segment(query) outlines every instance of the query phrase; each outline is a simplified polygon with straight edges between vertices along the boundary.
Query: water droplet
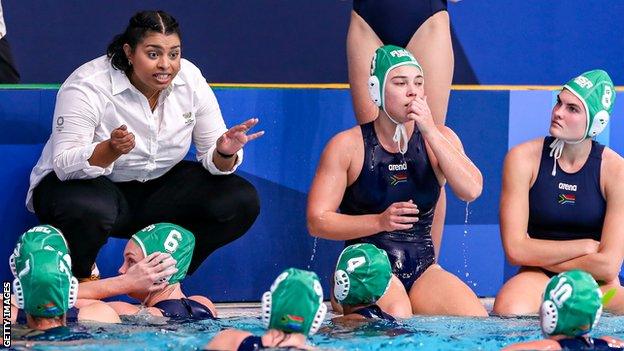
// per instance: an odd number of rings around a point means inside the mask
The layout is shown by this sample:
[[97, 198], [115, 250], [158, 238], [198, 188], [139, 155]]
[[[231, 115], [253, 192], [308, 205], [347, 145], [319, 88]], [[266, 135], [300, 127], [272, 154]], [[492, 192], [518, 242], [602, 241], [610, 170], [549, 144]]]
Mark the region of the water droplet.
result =
[[[469, 210], [469, 202], [466, 202], [465, 213], [464, 227], [463, 234], [464, 232], [464, 237], [462, 241], [462, 249], [464, 261], [464, 274], [467, 279], [470, 275], [470, 274], [468, 270], [468, 254], [466, 246], [467, 246], [468, 226], [468, 220], [470, 211]], [[467, 285], [468, 284], [472, 283], [472, 281], [468, 279], [466, 281]]]
[[311, 255], [309, 264], [307, 265], [307, 269], [309, 270], [314, 260], [317, 247], [318, 242], [318, 238], [316, 236], [314, 239], [312, 254]]

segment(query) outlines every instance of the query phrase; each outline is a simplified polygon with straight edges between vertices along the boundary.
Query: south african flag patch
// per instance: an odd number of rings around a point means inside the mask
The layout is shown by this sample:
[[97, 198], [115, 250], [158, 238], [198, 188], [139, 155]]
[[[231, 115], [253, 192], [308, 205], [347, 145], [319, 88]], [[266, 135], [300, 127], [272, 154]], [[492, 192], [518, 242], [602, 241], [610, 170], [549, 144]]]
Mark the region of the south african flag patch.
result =
[[561, 205], [569, 204], [573, 205], [575, 204], [576, 196], [573, 194], [559, 194], [559, 196], [558, 203]]
[[399, 173], [391, 176], [390, 177], [390, 185], [395, 186], [398, 184], [403, 183], [407, 181], [407, 174], [405, 173]]

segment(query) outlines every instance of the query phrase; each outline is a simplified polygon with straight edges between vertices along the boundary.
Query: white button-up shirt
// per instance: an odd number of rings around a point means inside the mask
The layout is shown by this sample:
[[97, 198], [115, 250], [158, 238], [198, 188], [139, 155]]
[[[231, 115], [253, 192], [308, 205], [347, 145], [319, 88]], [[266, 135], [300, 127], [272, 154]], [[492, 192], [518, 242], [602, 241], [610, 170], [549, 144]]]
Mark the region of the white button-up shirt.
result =
[[[193, 140], [197, 150], [197, 159], [211, 174], [230, 174], [241, 164], [243, 156], [242, 148], [237, 154], [238, 158], [232, 170], [225, 172], [219, 170], [213, 162], [212, 156], [216, 148], [216, 141], [227, 130], [216, 97], [198, 68], [185, 59], [181, 59], [181, 69], [168, 88], [161, 92], [157, 106], [152, 113], [146, 97], [132, 85], [124, 72], [114, 69], [105, 55], [83, 65], [73, 72], [59, 89], [53, 118], [51, 135], [44, 148], [41, 156], [30, 175], [30, 186], [26, 201], [27, 208], [32, 212], [32, 192], [45, 175], [54, 171], [60, 180], [96, 178], [103, 175], [115, 182], [138, 180], [143, 182], [160, 177], [185, 157]], [[96, 145], [110, 138], [110, 132], [124, 124], [135, 136], [135, 147], [106, 168], [90, 165], [88, 161]]]

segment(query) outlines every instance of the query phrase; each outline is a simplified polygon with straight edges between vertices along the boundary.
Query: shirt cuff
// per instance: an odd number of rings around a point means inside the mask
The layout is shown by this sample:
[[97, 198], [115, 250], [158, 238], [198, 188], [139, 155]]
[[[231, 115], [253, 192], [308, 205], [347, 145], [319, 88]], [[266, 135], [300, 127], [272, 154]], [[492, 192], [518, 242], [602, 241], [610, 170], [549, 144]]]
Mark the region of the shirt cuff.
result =
[[223, 171], [216, 167], [213, 160], [213, 155], [216, 150], [216, 142], [207, 152], [204, 159], [202, 163], [205, 168], [213, 175], [227, 175], [235, 172], [238, 167], [242, 162], [243, 158], [243, 150], [242, 148], [235, 154], [237, 159], [234, 165], [231, 170], [227, 171]]
[[87, 147], [83, 152], [82, 158], [85, 159], [81, 170], [90, 178], [95, 178], [103, 175], [107, 175], [111, 174], [112, 170], [113, 170], [114, 162], [105, 168], [97, 166], [91, 165], [88, 160], [92, 155], [96, 146], [100, 143], [96, 142]]

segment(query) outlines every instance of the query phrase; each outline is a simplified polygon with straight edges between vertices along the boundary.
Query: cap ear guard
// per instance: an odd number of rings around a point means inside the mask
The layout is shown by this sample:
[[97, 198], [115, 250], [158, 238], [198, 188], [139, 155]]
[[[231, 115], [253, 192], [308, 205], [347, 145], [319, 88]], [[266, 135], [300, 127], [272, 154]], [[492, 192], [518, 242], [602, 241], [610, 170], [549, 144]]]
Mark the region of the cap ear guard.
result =
[[16, 263], [15, 260], [15, 253], [14, 253], [10, 255], [9, 259], [9, 263], [10, 269], [14, 277], [17, 277]]
[[603, 131], [607, 125], [609, 121], [610, 117], [609, 113], [605, 110], [602, 110], [594, 115], [593, 120], [588, 130], [587, 135], [589, 137], [595, 137]]
[[596, 315], [593, 323], [591, 329], [594, 329], [598, 323], [602, 315], [603, 311], [603, 306], [601, 305], [596, 313]]
[[334, 275], [334, 297], [341, 303], [348, 295], [350, 288], [350, 282], [349, 278], [347, 274], [344, 270], [337, 270]]
[[[19, 274], [17, 274], [13, 282], [13, 288], [14, 294], [16, 298], [17, 304], [18, 309], [24, 309], [25, 303], [24, 293]], [[20, 273], [23, 275], [28, 273], [30, 270], [30, 260], [26, 260], [25, 266]]]
[[556, 306], [553, 301], [549, 300], [545, 300], [542, 304], [540, 309], [541, 321], [541, 327], [543, 332], [547, 335], [551, 335], [555, 330], [557, 326], [558, 320], [558, 310]]
[[265, 328], [269, 328], [270, 321], [271, 315], [272, 299], [272, 295], [271, 291], [266, 291], [262, 296], [262, 322]]
[[76, 277], [72, 276], [68, 293], [68, 308], [70, 308], [74, 307], [77, 301], [78, 297], [79, 282]]
[[21, 244], [18, 240], [18, 242], [12, 253], [9, 258], [9, 265], [12, 273], [14, 277], [18, 277], [18, 274], [16, 266], [16, 258], [20, 256], [20, 252]]
[[381, 89], [381, 85], [377, 76], [374, 75], [369, 77], [368, 82], [368, 89], [370, 97], [375, 104], [376, 106], [381, 107], [382, 105]]
[[323, 322], [324, 321], [327, 310], [327, 306], [321, 301], [321, 303], [314, 318], [310, 328], [309, 335], [312, 335], [316, 333], [319, 329]]
[[22, 286], [20, 281], [19, 278], [15, 278], [13, 282], [13, 291], [16, 298], [17, 307], [20, 309], [24, 309], [25, 303], [24, 298], [24, 294]]

